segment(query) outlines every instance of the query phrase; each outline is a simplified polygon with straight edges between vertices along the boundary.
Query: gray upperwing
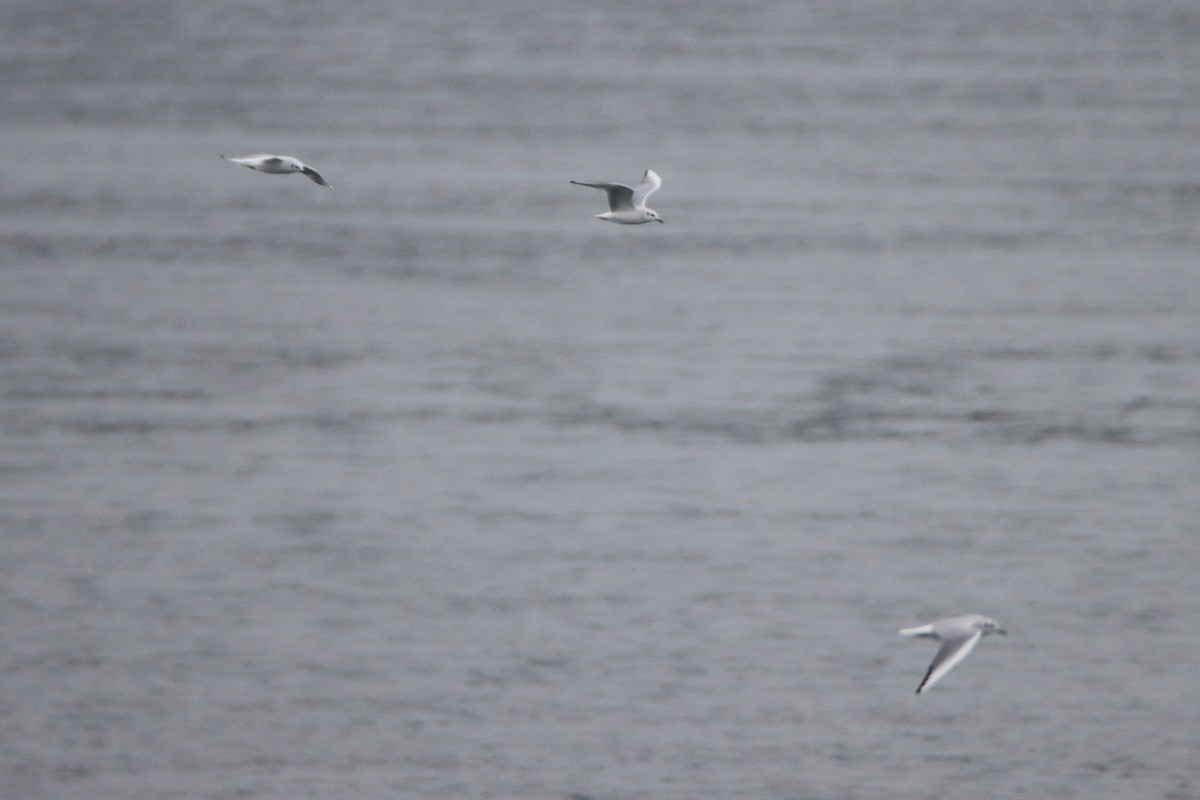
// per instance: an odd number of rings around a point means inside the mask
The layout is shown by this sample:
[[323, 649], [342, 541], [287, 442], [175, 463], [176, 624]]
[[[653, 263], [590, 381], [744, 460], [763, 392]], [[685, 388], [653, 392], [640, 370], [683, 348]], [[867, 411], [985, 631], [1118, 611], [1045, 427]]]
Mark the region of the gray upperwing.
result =
[[571, 180], [570, 183], [604, 190], [607, 195], [610, 211], [634, 210], [633, 196], [634, 190], [630, 187], [624, 185], [604, 182], [584, 182]]
[[266, 167], [277, 167], [283, 163], [282, 159], [272, 156], [261, 156], [229, 157], [222, 154], [221, 158], [242, 166], [255, 170]]
[[302, 170], [304, 174], [316, 183], [322, 186], [332, 188], [317, 172], [308, 166], [304, 166]]

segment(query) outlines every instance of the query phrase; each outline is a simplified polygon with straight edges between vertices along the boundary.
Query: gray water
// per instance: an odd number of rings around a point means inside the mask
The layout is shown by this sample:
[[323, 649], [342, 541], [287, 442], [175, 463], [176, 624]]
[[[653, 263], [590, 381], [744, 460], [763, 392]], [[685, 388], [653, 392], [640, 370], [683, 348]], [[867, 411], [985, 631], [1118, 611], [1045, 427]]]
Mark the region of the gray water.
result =
[[[554, 799], [1200, 798], [1200, 637], [1200, 12], [1192, 2], [622, 2], [232, 2], [228, 0], [15, 0], [0, 12], [0, 795], [7, 800], [127, 798], [550, 798]], [[895, 630], [961, 611], [987, 613], [1007, 626], [926, 696], [913, 694], [934, 649]], [[665, 180], [652, 202], [667, 224], [621, 227], [597, 221], [604, 197], [567, 179], [635, 181], [650, 166]], [[217, 156], [285, 152], [313, 164], [336, 188], [240, 169]]]

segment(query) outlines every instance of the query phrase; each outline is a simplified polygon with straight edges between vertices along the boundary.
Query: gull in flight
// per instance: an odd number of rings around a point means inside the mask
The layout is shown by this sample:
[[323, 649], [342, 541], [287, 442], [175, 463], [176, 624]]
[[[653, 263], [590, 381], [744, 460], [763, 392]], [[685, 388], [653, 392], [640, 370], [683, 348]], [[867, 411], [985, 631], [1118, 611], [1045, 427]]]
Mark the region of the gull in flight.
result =
[[662, 180], [654, 171], [647, 169], [636, 189], [620, 184], [604, 182], [595, 182], [569, 181], [573, 184], [601, 189], [606, 192], [610, 210], [596, 216], [600, 219], [622, 224], [640, 224], [653, 221], [664, 222], [655, 211], [644, 206], [646, 199], [661, 186]]
[[945, 618], [926, 625], [899, 630], [899, 636], [929, 638], [942, 642], [921, 683], [915, 691], [918, 695], [935, 685], [970, 653], [984, 636], [992, 633], [1007, 634], [994, 619], [975, 614]]
[[258, 154], [249, 156], [232, 158], [222, 155], [221, 157], [232, 162], [260, 172], [275, 174], [286, 174], [301, 172], [319, 185], [332, 188], [318, 173], [295, 158], [290, 156], [279, 156], [267, 154]]

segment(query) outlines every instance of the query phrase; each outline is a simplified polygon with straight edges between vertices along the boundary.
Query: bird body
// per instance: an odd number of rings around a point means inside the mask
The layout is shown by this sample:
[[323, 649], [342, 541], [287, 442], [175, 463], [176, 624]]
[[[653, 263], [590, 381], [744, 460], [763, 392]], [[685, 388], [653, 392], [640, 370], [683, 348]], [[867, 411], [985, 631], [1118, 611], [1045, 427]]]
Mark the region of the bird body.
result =
[[221, 157], [232, 162], [260, 172], [271, 174], [288, 174], [299, 172], [305, 175], [319, 185], [332, 188], [316, 171], [291, 156], [280, 156], [268, 154], [259, 154], [243, 157], [229, 157], [222, 155]]
[[647, 169], [636, 189], [620, 184], [605, 182], [587, 182], [571, 180], [572, 184], [601, 189], [606, 192], [610, 210], [595, 216], [599, 219], [616, 223], [629, 225], [646, 223], [652, 221], [664, 222], [656, 212], [645, 206], [646, 198], [661, 186], [662, 180], [653, 170]]
[[939, 641], [941, 645], [916, 691], [918, 695], [936, 684], [970, 653], [984, 636], [992, 633], [1007, 634], [994, 619], [975, 614], [945, 618], [925, 625], [900, 630], [899, 635], [908, 637], [929, 638]]

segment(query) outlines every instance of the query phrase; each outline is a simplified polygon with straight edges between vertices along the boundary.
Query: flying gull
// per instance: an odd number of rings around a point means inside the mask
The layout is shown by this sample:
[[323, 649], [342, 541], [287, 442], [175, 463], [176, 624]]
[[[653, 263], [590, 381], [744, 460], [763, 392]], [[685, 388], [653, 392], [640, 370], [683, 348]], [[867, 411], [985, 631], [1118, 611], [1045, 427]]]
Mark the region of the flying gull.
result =
[[994, 619], [975, 614], [945, 618], [926, 625], [899, 630], [899, 636], [929, 638], [942, 642], [921, 683], [915, 691], [918, 695], [935, 685], [970, 653], [984, 636], [992, 633], [1007, 634]]
[[654, 171], [647, 169], [636, 189], [620, 184], [604, 182], [587, 182], [571, 180], [572, 184], [601, 189], [606, 192], [610, 210], [596, 216], [600, 219], [620, 224], [640, 224], [652, 221], [664, 222], [655, 211], [644, 206], [646, 199], [661, 186], [662, 180]]
[[298, 172], [302, 173], [321, 186], [332, 188], [316, 171], [291, 156], [279, 156], [267, 154], [258, 154], [249, 156], [232, 158], [222, 155], [221, 157], [232, 162], [260, 172], [272, 174], [288, 174]]

